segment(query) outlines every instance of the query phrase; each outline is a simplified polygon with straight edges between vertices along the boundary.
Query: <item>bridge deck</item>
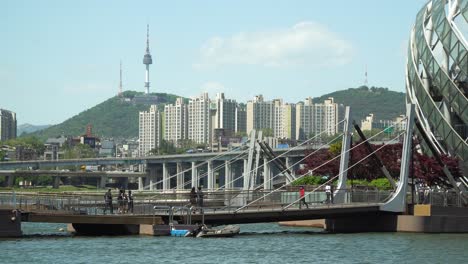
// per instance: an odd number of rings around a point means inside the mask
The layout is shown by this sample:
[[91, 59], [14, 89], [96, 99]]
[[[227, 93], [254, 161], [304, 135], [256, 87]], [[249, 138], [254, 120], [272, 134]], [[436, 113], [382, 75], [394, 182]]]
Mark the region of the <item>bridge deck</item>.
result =
[[[333, 205], [327, 205], [308, 208], [310, 209], [294, 209], [282, 210], [281, 208], [251, 209], [244, 210], [237, 212], [225, 210], [211, 211], [206, 211], [204, 215], [196, 214], [191, 214], [192, 223], [201, 223], [203, 216], [205, 224], [214, 225], [239, 224], [249, 223], [272, 222], [330, 218], [337, 218], [351, 215], [375, 213], [379, 212], [379, 204], [365, 204]], [[165, 213], [161, 213], [153, 215], [127, 215], [123, 214], [107, 215], [87, 215], [59, 213], [41, 212], [29, 212], [23, 214], [22, 220], [26, 222], [74, 223], [99, 224], [162, 224], [168, 220], [169, 215]], [[187, 215], [174, 215], [174, 219], [182, 223], [186, 221]]]

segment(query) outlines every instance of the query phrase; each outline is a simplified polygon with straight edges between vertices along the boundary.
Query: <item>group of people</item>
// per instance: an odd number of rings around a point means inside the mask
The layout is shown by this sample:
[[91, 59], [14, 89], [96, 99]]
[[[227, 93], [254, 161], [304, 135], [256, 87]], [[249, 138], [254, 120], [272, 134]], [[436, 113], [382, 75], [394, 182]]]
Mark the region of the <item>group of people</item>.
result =
[[[326, 198], [325, 203], [330, 204], [330, 203], [333, 204], [333, 185], [326, 185], [325, 188]], [[306, 203], [305, 194], [305, 190], [303, 186], [300, 186], [299, 191], [299, 198], [300, 196], [299, 205], [299, 209], [302, 209], [302, 205], [305, 205], [308, 209], [309, 207], [307, 201]]]
[[[204, 203], [203, 199], [204, 195], [203, 191], [202, 191], [201, 187], [198, 187], [197, 191], [193, 186], [190, 193], [190, 206], [191, 204], [192, 208], [199, 208], [201, 213]], [[194, 212], [198, 211], [195, 209], [194, 209], [193, 213]]]
[[[118, 213], [120, 214], [129, 213], [127, 212], [133, 213], [134, 206], [133, 202], [134, 198], [132, 193], [131, 190], [128, 190], [128, 194], [122, 189], [120, 189], [119, 192], [117, 199], [118, 205]], [[109, 209], [111, 214], [113, 214], [113, 206], [111, 189], [108, 189], [104, 196], [105, 204], [104, 213], [105, 215], [108, 209]]]

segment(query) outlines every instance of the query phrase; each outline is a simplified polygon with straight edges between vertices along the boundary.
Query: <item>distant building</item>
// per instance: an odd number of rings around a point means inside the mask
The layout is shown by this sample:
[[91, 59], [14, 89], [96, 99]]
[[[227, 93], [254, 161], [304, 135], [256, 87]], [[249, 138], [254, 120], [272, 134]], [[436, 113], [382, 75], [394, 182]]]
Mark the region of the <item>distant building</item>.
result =
[[0, 141], [3, 141], [16, 138], [17, 136], [17, 126], [16, 113], [4, 109], [0, 109]]
[[391, 131], [402, 131], [406, 129], [406, 119], [405, 115], [401, 115], [397, 117], [393, 120], [374, 120], [374, 116], [371, 112], [364, 120], [361, 120], [361, 130], [364, 131], [369, 131], [373, 129], [377, 129], [381, 130], [388, 129]]
[[247, 101], [247, 112], [246, 114], [247, 118], [246, 131], [248, 134], [254, 129], [259, 130], [268, 128], [269, 129], [273, 129], [273, 103], [264, 101], [263, 95], [256, 95], [252, 101]]
[[238, 133], [246, 132], [247, 118], [247, 114], [245, 106], [238, 105], [236, 106], [235, 119], [235, 132]]
[[177, 98], [176, 103], [172, 105], [166, 105], [164, 111], [164, 139], [171, 142], [178, 147], [180, 141], [188, 138], [188, 109], [187, 104], [184, 103], [183, 98]]
[[329, 136], [337, 133], [343, 129], [342, 125], [338, 126], [337, 123], [344, 118], [344, 106], [336, 104], [333, 98], [328, 98], [322, 103], [313, 103], [312, 97], [307, 97], [305, 101], [297, 104], [296, 109], [296, 135], [297, 139], [304, 140], [320, 134]]
[[190, 99], [188, 107], [188, 139], [192, 140], [197, 143], [204, 144], [210, 144], [211, 140], [210, 134], [211, 130], [210, 107], [210, 101], [207, 93], [203, 93], [202, 95], [196, 98]]
[[99, 157], [115, 157], [115, 154], [116, 148], [114, 140], [103, 140], [102, 139], [101, 144], [99, 151]]
[[229, 131], [234, 132], [236, 128], [236, 117], [235, 119], [236, 112], [236, 108], [237, 104], [235, 100], [227, 99], [225, 98], [224, 93], [218, 93], [214, 101], [216, 109], [215, 119], [215, 123], [213, 124], [213, 128], [218, 129], [224, 129]]
[[311, 97], [307, 97], [304, 102], [301, 102], [296, 105], [296, 139], [300, 140], [304, 140], [311, 137], [315, 131], [314, 130], [314, 107], [313, 102]]
[[160, 137], [161, 132], [160, 125], [160, 115], [156, 105], [152, 105], [148, 111], [143, 111], [139, 113], [139, 156], [147, 156], [151, 150], [159, 147], [161, 136]]

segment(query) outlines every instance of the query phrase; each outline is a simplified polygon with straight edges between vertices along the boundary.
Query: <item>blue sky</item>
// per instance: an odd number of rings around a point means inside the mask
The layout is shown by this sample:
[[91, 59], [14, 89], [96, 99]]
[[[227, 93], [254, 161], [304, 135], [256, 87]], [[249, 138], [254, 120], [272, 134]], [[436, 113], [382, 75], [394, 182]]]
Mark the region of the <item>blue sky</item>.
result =
[[144, 66], [141, 61], [145, 51], [146, 23], [150, 23], [150, 49], [154, 60], [150, 70], [151, 92], [163, 92], [191, 97], [207, 90], [213, 98], [216, 92], [224, 91], [227, 97], [245, 102], [257, 94], [263, 94], [266, 99], [281, 98], [288, 102], [294, 103], [308, 96], [316, 97], [334, 91], [362, 85], [367, 64], [369, 85], [383, 86], [396, 91], [404, 91], [404, 74], [407, 39], [417, 12], [426, 1], [422, 0], [248, 1], [3, 1], [0, 11], [0, 107], [17, 113], [18, 123], [47, 124], [59, 123], [113, 96], [118, 92], [119, 74], [119, 60], [123, 63], [123, 90], [144, 91]]

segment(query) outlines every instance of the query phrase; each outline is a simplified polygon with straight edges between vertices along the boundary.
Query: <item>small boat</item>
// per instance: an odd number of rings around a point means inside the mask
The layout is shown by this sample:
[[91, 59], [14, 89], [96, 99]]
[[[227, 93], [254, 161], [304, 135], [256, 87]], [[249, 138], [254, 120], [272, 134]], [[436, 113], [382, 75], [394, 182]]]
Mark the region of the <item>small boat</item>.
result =
[[237, 226], [231, 225], [229, 225], [225, 227], [220, 229], [212, 229], [205, 226], [202, 226], [201, 230], [199, 232], [196, 236], [197, 237], [232, 237], [240, 233], [240, 228]]

